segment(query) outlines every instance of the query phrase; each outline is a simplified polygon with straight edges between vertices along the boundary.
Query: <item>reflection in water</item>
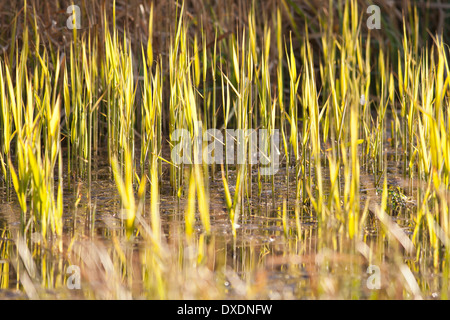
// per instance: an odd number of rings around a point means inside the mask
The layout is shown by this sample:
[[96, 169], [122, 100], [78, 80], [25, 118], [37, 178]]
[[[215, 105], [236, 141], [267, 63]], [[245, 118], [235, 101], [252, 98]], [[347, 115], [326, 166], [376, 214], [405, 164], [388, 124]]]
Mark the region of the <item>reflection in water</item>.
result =
[[[30, 298], [113, 299], [170, 298], [197, 299], [249, 298], [260, 299], [290, 299], [335, 298], [357, 299], [378, 298], [443, 298], [447, 295], [448, 271], [433, 267], [434, 256], [426, 238], [422, 239], [421, 257], [405, 252], [398, 242], [385, 233], [374, 215], [370, 214], [380, 197], [377, 193], [373, 175], [361, 176], [361, 203], [367, 203], [368, 211], [359, 241], [349, 241], [339, 221], [330, 220], [325, 228], [319, 228], [313, 211], [294, 202], [295, 184], [293, 179], [288, 187], [282, 173], [275, 177], [275, 190], [270, 183], [263, 185], [260, 195], [256, 182], [252, 187], [253, 196], [250, 201], [246, 201], [240, 214], [236, 240], [233, 237], [220, 183], [211, 180], [210, 189], [211, 235], [207, 237], [197, 216], [194, 239], [189, 242], [185, 239], [184, 220], [185, 196], [179, 199], [171, 195], [169, 187], [162, 181], [161, 210], [163, 238], [159, 245], [151, 235], [149, 214], [139, 217], [136, 231], [130, 242], [126, 239], [119, 198], [114, 185], [105, 169], [93, 175], [91, 192], [83, 183], [66, 186], [65, 193], [64, 237], [45, 240], [29, 226], [24, 229], [27, 236], [23, 236], [18, 206], [15, 201], [0, 204], [0, 299]], [[409, 218], [415, 204], [411, 202], [393, 221], [410, 237], [415, 223]], [[371, 290], [367, 284], [371, 275], [367, 272], [370, 265], [376, 265], [380, 271], [380, 288]], [[79, 273], [68, 272], [70, 266], [79, 266]], [[79, 279], [80, 289], [70, 289]], [[234, 173], [230, 170], [230, 187]], [[283, 219], [283, 201], [286, 205]], [[400, 185], [397, 180], [389, 183]]]

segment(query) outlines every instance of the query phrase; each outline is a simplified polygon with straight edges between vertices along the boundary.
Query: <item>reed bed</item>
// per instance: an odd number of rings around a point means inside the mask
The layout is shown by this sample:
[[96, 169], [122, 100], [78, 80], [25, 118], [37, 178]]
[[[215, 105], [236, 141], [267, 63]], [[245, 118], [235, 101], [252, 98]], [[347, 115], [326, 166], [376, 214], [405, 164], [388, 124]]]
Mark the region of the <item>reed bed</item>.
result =
[[[122, 24], [124, 4], [120, 1], [92, 8], [101, 12], [101, 31], [95, 27], [70, 31], [71, 41], [64, 46], [53, 45], [49, 35], [42, 32], [35, 2], [25, 1], [12, 22], [14, 38], [0, 56], [0, 152], [2, 196], [20, 226], [0, 229], [0, 288], [11, 289], [10, 268], [14, 269], [16, 287], [30, 298], [46, 297], [45, 289], [58, 289], [64, 297], [103, 298], [223, 298], [227, 297], [254, 298], [448, 298], [450, 163], [450, 70], [445, 26], [438, 26], [436, 34], [426, 34], [428, 12], [410, 2], [399, 24], [389, 24], [384, 15], [382, 30], [367, 30], [365, 22], [368, 3], [361, 1], [323, 1], [325, 11], [309, 3], [305, 8], [292, 0], [273, 1], [273, 16], [259, 15], [268, 4], [256, 2], [237, 6], [239, 22], [229, 29], [220, 20], [227, 15], [207, 2], [211, 15], [192, 15], [200, 1], [170, 2], [175, 11], [164, 46], [156, 16], [162, 5], [137, 5], [146, 36], [137, 39], [134, 33], [143, 26]], [[97, 205], [96, 182], [109, 183], [115, 195], [113, 207], [120, 226], [108, 229], [100, 236], [70, 226], [80, 219], [85, 228], [95, 229], [108, 215]], [[361, 277], [368, 265], [378, 265], [386, 270], [381, 290], [369, 291]], [[268, 283], [270, 273], [277, 267], [300, 280], [293, 295], [283, 292], [284, 283]], [[79, 265], [84, 273], [82, 291], [68, 291], [64, 269], [69, 265]], [[249, 237], [246, 226], [255, 219], [262, 230], [255, 238]], [[100, 157], [105, 156], [106, 170], [104, 181], [96, 178]], [[424, 271], [439, 275], [438, 283], [429, 284]], [[268, 168], [279, 159], [279, 169], [269, 174]], [[224, 227], [217, 224], [218, 216], [225, 216]], [[280, 139], [276, 145], [271, 143], [278, 133]], [[215, 153], [212, 162], [206, 151]], [[90, 20], [87, 10], [81, 18]], [[78, 207], [86, 214], [79, 216]], [[306, 280], [300, 276], [306, 270]]]

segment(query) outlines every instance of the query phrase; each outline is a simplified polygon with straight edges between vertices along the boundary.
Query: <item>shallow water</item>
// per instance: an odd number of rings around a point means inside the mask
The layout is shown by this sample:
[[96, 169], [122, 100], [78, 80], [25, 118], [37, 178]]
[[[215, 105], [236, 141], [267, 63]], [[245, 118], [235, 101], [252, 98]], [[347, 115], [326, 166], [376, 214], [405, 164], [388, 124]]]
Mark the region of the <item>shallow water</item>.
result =
[[[86, 182], [73, 181], [64, 188], [64, 235], [61, 242], [57, 239], [44, 241], [39, 233], [28, 232], [27, 240], [20, 240], [21, 221], [19, 207], [14, 196], [7, 202], [5, 187], [0, 189], [0, 299], [45, 298], [99, 298], [103, 299], [184, 298], [220, 298], [303, 299], [331, 298], [342, 299], [395, 298], [419, 298], [432, 299], [445, 298], [448, 293], [448, 278], [441, 269], [433, 267], [433, 253], [425, 239], [419, 255], [406, 253], [395, 240], [382, 233], [379, 221], [369, 215], [364, 226], [364, 232], [358, 241], [348, 239], [336, 221], [320, 229], [315, 213], [306, 208], [299, 212], [301, 232], [297, 234], [295, 218], [295, 183], [294, 168], [290, 169], [289, 187], [286, 182], [286, 167], [280, 169], [274, 178], [274, 194], [270, 179], [263, 183], [262, 193], [258, 195], [257, 174], [251, 176], [252, 197], [242, 204], [236, 238], [234, 240], [225, 203], [220, 170], [210, 182], [210, 199], [211, 235], [207, 236], [198, 217], [196, 223], [196, 234], [190, 243], [186, 241], [184, 227], [185, 196], [178, 200], [170, 190], [167, 166], [163, 165], [161, 184], [160, 214], [164, 241], [163, 253], [156, 260], [154, 247], [141, 231], [130, 240], [126, 240], [119, 196], [104, 156], [98, 156], [94, 162], [90, 190]], [[369, 197], [369, 207], [380, 202], [380, 196], [376, 194], [375, 177], [361, 169], [361, 211]], [[401, 174], [402, 162], [388, 160], [388, 184], [402, 187], [406, 195], [414, 190], [414, 186], [406, 186]], [[415, 222], [410, 218], [415, 206], [412, 198], [406, 210], [393, 219], [408, 237], [412, 237]], [[69, 289], [71, 273], [66, 272], [70, 265], [80, 266], [81, 289]], [[372, 273], [368, 271], [368, 265], [375, 265], [380, 271], [380, 287], [373, 289], [368, 284]], [[282, 212], [283, 200], [287, 203], [287, 234], [283, 230]], [[235, 173], [231, 167], [228, 178], [231, 192], [234, 193]], [[155, 276], [159, 271], [162, 275], [162, 292]], [[141, 219], [150, 224], [149, 209]], [[328, 170], [324, 167], [323, 180], [328, 181]], [[150, 208], [148, 190], [146, 208]]]

